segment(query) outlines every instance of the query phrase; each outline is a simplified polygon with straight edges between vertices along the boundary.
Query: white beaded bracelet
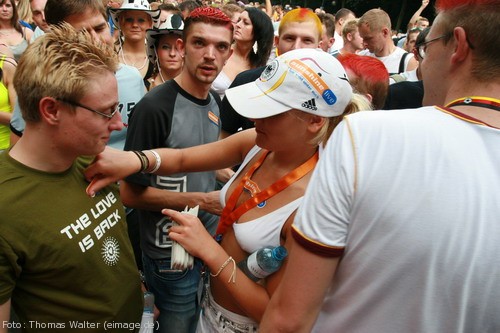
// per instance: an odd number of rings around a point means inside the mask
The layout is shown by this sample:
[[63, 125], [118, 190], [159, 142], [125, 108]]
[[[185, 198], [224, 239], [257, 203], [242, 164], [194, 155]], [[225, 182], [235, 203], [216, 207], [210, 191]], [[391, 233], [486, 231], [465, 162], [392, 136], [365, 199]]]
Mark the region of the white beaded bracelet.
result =
[[232, 272], [228, 281], [228, 283], [232, 281], [232, 283], [235, 283], [236, 277], [236, 268], [237, 266], [235, 260], [231, 257], [233, 256], [229, 256], [229, 257], [221, 266], [216, 274], [214, 274], [210, 273], [210, 276], [214, 277], [218, 277], [220, 274], [229, 263], [231, 263], [233, 264], [233, 268]]

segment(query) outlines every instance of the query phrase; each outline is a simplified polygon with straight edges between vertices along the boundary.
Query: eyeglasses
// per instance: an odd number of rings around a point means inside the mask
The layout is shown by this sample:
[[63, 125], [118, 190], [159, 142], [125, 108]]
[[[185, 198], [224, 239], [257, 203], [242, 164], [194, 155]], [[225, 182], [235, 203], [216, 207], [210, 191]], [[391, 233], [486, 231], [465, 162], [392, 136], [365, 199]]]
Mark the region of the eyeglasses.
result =
[[62, 102], [73, 106], [82, 108], [100, 115], [108, 119], [111, 119], [119, 110], [119, 105], [117, 104], [114, 110], [110, 113], [104, 113], [93, 109], [76, 102], [64, 99], [56, 98], [57, 100]]
[[417, 48], [419, 56], [423, 59], [424, 59], [426, 55], [427, 46], [431, 43], [444, 38], [448, 38], [451, 34], [452, 33], [448, 33], [427, 41], [425, 41], [415, 46]]

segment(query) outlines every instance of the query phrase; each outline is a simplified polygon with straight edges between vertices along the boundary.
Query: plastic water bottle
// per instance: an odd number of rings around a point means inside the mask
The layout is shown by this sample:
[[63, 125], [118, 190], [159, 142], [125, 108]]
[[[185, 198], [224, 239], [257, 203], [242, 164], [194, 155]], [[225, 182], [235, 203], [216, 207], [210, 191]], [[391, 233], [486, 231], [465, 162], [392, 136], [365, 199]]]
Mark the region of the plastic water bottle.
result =
[[152, 333], [154, 330], [155, 325], [154, 324], [154, 294], [148, 291], [144, 292], [144, 308], [139, 333]]
[[265, 247], [256, 251], [243, 260], [238, 263], [238, 267], [253, 281], [257, 281], [262, 279], [277, 271], [279, 269], [287, 255], [287, 250], [282, 246], [275, 247]]
[[155, 301], [154, 294], [148, 291], [144, 292], [144, 308], [143, 312], [146, 313], [154, 313], [154, 303]]

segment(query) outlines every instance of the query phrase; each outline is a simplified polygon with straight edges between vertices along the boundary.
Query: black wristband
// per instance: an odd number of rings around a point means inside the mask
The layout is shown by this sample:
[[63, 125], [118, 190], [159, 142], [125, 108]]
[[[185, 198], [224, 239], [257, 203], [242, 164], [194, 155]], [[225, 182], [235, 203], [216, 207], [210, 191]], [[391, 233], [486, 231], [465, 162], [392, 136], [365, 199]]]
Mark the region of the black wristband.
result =
[[149, 160], [143, 151], [132, 151], [139, 159], [141, 163], [141, 169], [138, 171], [142, 173], [149, 169]]

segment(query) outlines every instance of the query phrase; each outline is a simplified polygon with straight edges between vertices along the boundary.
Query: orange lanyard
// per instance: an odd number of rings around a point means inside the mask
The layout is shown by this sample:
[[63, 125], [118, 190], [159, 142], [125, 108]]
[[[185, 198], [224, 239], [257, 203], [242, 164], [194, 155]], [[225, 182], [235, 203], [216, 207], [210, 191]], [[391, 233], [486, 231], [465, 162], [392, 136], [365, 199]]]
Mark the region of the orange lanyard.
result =
[[240, 182], [229, 198], [222, 212], [216, 234], [216, 238], [220, 241], [221, 236], [226, 232], [228, 228], [246, 212], [283, 190], [313, 170], [318, 160], [318, 151], [309, 159], [304, 163], [281, 178], [267, 188], [248, 199], [236, 208], [237, 202], [246, 184], [248, 184], [253, 174], [262, 164], [269, 153], [269, 151], [265, 151], [262, 155], [251, 167], [242, 178]]

